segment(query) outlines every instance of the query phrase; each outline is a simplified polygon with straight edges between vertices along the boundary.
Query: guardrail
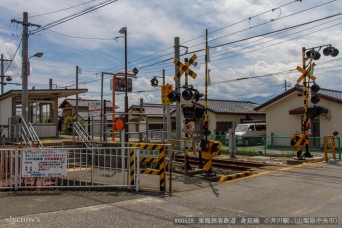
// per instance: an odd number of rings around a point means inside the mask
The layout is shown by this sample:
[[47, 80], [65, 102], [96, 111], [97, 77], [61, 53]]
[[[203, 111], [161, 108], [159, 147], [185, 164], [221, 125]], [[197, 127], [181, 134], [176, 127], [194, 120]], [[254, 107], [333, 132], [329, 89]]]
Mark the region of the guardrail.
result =
[[[36, 148], [14, 149], [0, 149], [0, 159], [1, 163], [0, 176], [0, 190], [9, 189], [17, 190], [22, 189], [75, 188], [105, 188], [112, 187], [117, 188], [121, 187], [132, 188], [139, 191], [139, 155], [138, 149], [133, 148], [131, 153], [129, 148], [112, 148], [95, 148], [91, 149], [79, 148]], [[130, 181], [131, 172], [134, 174], [133, 182]]]

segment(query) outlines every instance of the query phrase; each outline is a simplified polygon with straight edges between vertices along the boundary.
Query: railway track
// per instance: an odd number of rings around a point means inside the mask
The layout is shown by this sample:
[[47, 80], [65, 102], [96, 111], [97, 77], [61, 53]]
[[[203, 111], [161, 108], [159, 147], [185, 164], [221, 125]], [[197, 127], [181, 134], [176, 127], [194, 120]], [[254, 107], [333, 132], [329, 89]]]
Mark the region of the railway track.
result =
[[[230, 169], [242, 171], [247, 171], [252, 169], [253, 168], [258, 168], [266, 165], [264, 164], [258, 163], [245, 161], [229, 160], [218, 159], [216, 158], [217, 159], [212, 159], [212, 163], [213, 167], [217, 168], [226, 169]], [[189, 164], [195, 165], [199, 166], [199, 158], [196, 156], [188, 156], [188, 160]], [[180, 162], [184, 162], [184, 156], [178, 155], [176, 156], [175, 157], [176, 161]], [[206, 164], [205, 163], [205, 160], [203, 158], [202, 165]]]

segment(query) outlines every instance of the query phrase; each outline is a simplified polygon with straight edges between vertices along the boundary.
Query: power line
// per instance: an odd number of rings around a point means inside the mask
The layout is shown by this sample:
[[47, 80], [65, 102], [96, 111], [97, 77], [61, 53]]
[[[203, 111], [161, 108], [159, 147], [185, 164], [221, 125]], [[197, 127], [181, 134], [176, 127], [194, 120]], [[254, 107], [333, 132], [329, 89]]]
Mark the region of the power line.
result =
[[15, 52], [15, 53], [10, 61], [10, 63], [6, 69], [5, 72], [5, 74], [10, 67], [19, 49], [21, 45], [22, 41], [21, 39]]
[[64, 34], [50, 29], [45, 29], [56, 34], [67, 37], [72, 38], [82, 39], [93, 40], [114, 40], [117, 38], [103, 38], [91, 37], [87, 37], [73, 36]]
[[65, 11], [70, 9], [74, 8], [87, 4], [91, 2], [98, 1], [96, 0], [92, 0], [90, 1], [76, 5], [66, 8], [50, 12], [36, 15], [31, 16], [28, 18], [43, 16], [56, 13], [59, 12]]
[[[234, 41], [229, 42], [213, 46], [211, 46], [211, 48], [215, 48], [224, 46], [232, 44], [237, 43], [248, 40], [260, 37], [271, 34], [278, 33], [278, 32], [288, 30], [310, 24], [323, 20], [324, 20], [338, 16], [342, 14], [342, 13], [336, 13], [336, 14], [325, 17], [307, 22], [288, 27], [270, 32], [265, 33], [258, 35], [252, 36]], [[174, 59], [172, 58], [168, 58], [152, 64], [141, 67], [139, 68], [141, 69], [146, 68], [162, 63], [172, 60]], [[187, 54], [191, 54], [206, 50], [203, 48], [201, 49], [195, 50], [187, 53]], [[181, 56], [184, 56], [184, 54], [181, 54]]]
[[90, 7], [86, 9], [73, 14], [50, 23], [40, 27], [40, 28], [33, 30], [30, 33], [30, 35], [35, 34], [39, 32], [41, 32], [49, 28], [53, 27], [71, 20], [86, 14], [96, 10], [113, 3], [117, 1], [118, 0], [105, 0], [100, 3]]
[[[274, 11], [274, 10], [284, 6], [289, 5], [293, 3], [297, 2], [297, 0], [295, 0], [282, 5], [276, 7], [270, 10], [268, 10], [243, 20], [239, 21], [229, 25], [216, 30], [209, 33], [210, 34], [220, 31], [238, 24], [251, 19], [262, 15], [269, 12]], [[130, 61], [132, 63], [139, 60], [149, 57], [154, 55], [165, 51], [173, 48], [174, 47], [170, 47], [165, 49], [164, 49], [143, 57]], [[143, 62], [137, 63], [134, 65], [138, 65], [147, 62], [173, 54], [173, 52], [171, 53], [165, 54], [161, 56], [151, 59], [147, 60]], [[200, 36], [187, 41], [180, 43], [183, 44], [187, 43], [189, 42], [200, 38], [204, 36], [205, 35], [202, 35]], [[112, 68], [106, 70], [110, 70], [115, 68], [117, 67], [114, 67]], [[337, 0], [333, 0], [335, 1]]]

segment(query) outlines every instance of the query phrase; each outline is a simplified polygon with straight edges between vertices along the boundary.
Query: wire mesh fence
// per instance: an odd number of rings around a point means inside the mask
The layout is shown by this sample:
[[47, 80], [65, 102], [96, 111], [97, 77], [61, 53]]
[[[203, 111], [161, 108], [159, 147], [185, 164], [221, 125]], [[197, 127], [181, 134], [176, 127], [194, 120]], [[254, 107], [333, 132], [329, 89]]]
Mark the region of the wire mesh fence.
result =
[[[249, 137], [241, 136], [235, 136], [236, 155], [245, 155], [256, 156], [261, 155], [268, 156], [291, 157], [296, 156], [297, 151], [295, 147], [291, 143], [291, 136], [247, 136]], [[323, 148], [324, 144], [323, 141], [323, 137], [309, 137], [309, 143], [308, 150], [312, 156], [317, 157], [324, 157], [324, 152]], [[229, 142], [227, 137], [220, 135], [212, 135], [208, 138], [221, 142], [223, 146], [221, 153], [229, 153]], [[341, 161], [341, 148], [340, 137], [335, 137], [336, 153], [338, 154], [337, 158]], [[303, 145], [303, 152], [304, 154], [307, 148]]]

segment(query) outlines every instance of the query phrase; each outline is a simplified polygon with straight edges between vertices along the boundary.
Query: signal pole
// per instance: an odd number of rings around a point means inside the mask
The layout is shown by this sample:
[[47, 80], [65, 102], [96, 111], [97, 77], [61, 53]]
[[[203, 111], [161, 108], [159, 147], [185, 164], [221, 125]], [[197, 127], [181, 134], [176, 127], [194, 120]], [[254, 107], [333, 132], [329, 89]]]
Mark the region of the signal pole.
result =
[[4, 70], [4, 61], [12, 61], [10, 60], [4, 59], [3, 54], [1, 54], [1, 60], [0, 58], [1, 62], [1, 96], [4, 92], [4, 77], [5, 79]]
[[[176, 128], [177, 150], [180, 150], [181, 148], [180, 141], [179, 141], [181, 138], [181, 123], [180, 119], [181, 119], [180, 103], [177, 99], [176, 104]], [[175, 37], [174, 40], [175, 58], [180, 59], [180, 41], [179, 37]], [[179, 94], [180, 92], [180, 80], [177, 80], [175, 83], [175, 89]], [[175, 66], [175, 74], [176, 76], [179, 72], [179, 67]]]
[[17, 21], [15, 18], [10, 21], [19, 24], [23, 25], [22, 40], [22, 116], [27, 123], [28, 120], [28, 37], [29, 39], [28, 27], [31, 26], [40, 27], [40, 25], [34, 24], [28, 22], [28, 14], [27, 12], [23, 12], [23, 21]]
[[[78, 98], [79, 100], [78, 94], [77, 92], [76, 97], [76, 122], [78, 122], [78, 117], [79, 107], [78, 103], [79, 105]], [[79, 82], [78, 78], [80, 69], [77, 64], [76, 69], [76, 90], [78, 90], [78, 80]]]
[[290, 81], [286, 81], [286, 79], [283, 84], [284, 86], [285, 91], [287, 91], [287, 87], [288, 89], [291, 85], [291, 82]]

